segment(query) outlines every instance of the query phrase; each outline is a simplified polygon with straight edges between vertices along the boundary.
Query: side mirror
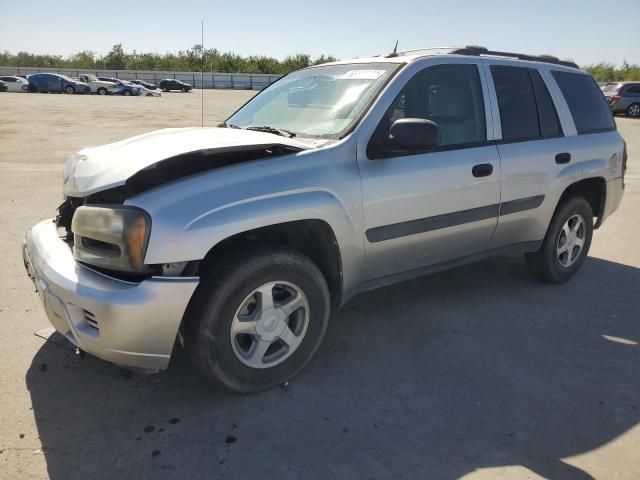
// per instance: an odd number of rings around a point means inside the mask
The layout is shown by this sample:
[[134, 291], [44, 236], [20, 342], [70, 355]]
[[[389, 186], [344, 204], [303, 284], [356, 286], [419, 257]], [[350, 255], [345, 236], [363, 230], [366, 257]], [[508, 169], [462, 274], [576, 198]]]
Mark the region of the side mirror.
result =
[[430, 120], [418, 118], [405, 118], [394, 121], [389, 131], [388, 138], [389, 143], [393, 146], [408, 150], [428, 150], [437, 147], [439, 143], [439, 128], [437, 124]]

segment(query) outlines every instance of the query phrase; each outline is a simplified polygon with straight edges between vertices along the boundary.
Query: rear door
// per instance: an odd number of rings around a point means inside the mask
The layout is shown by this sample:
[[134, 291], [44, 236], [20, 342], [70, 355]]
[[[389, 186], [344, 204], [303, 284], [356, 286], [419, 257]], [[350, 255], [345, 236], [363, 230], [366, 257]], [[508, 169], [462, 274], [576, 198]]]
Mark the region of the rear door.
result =
[[548, 223], [548, 212], [552, 203], [555, 207], [556, 199], [549, 195], [551, 187], [561, 171], [566, 168], [571, 160], [572, 146], [565, 136], [559, 116], [543, 74], [539, 69], [527, 66], [516, 66], [496, 60], [486, 60], [485, 66], [494, 103], [494, 118], [498, 118], [497, 126], [500, 131], [496, 136], [501, 163], [501, 204], [498, 224], [489, 248], [493, 249], [515, 244], [525, 244], [543, 239]]
[[[466, 59], [427, 66], [408, 77], [399, 93], [391, 97], [391, 104], [382, 116], [375, 119], [377, 126], [365, 149], [358, 149], [357, 155], [362, 181], [367, 269], [366, 276], [371, 279], [389, 276], [481, 252], [485, 249], [495, 229], [498, 214], [500, 165], [496, 147], [489, 139], [488, 132], [492, 131], [489, 105], [485, 94], [486, 86], [479, 59]], [[400, 118], [422, 118], [434, 121], [440, 128], [440, 144], [434, 151], [410, 152], [393, 151], [385, 146], [384, 141], [392, 123]]]

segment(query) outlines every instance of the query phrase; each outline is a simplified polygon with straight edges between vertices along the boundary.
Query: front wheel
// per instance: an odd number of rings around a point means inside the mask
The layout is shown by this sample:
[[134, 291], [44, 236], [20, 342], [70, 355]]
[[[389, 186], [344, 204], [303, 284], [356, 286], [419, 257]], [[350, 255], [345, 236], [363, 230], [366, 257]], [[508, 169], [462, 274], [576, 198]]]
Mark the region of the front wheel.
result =
[[330, 302], [327, 284], [320, 270], [310, 259], [296, 251], [285, 247], [263, 245], [258, 248], [238, 250], [204, 273], [187, 312], [185, 323], [185, 346], [196, 366], [209, 379], [220, 382], [230, 389], [241, 392], [259, 391], [286, 382], [302, 369], [314, 355], [324, 336], [329, 320]]
[[98, 87], [97, 93], [100, 95], [107, 95], [108, 92], [106, 88], [102, 87], [100, 87], [99, 89]]
[[131, 91], [129, 90], [124, 90], [123, 93], [124, 96], [129, 96], [131, 95]]
[[541, 247], [537, 252], [525, 254], [526, 263], [530, 273], [538, 280], [549, 283], [560, 283], [568, 281], [580, 268], [587, 256], [591, 243], [593, 231], [593, 213], [589, 202], [582, 197], [573, 197], [561, 204], [552, 219]]
[[68, 94], [73, 94], [75, 93], [75, 89], [74, 87], [70, 85], [65, 88], [65, 93]]
[[632, 103], [628, 108], [626, 112], [627, 116], [636, 118], [640, 116], [640, 103]]

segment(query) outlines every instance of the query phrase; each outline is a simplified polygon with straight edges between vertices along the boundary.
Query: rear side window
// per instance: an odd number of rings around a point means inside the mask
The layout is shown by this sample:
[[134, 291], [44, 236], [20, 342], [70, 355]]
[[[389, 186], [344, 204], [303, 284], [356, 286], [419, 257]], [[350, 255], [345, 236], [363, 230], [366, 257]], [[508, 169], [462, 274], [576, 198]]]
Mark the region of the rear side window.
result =
[[508, 141], [519, 141], [538, 138], [541, 136], [539, 125], [538, 112], [533, 84], [527, 68], [493, 65], [491, 69], [498, 101], [500, 114], [503, 140]]
[[615, 129], [615, 123], [611, 111], [603, 94], [592, 77], [588, 75], [557, 71], [551, 71], [561, 90], [571, 112], [578, 134], [598, 133]]
[[530, 72], [538, 107], [540, 126], [540, 130], [543, 137], [548, 138], [557, 137], [562, 135], [562, 131], [556, 110], [553, 102], [546, 86], [538, 71], [532, 69]]

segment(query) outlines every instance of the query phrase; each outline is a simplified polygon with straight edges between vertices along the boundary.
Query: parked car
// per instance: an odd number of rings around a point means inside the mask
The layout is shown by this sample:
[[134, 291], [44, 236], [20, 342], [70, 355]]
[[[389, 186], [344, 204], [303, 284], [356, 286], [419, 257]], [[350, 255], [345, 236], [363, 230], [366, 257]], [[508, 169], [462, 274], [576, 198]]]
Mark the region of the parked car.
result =
[[140, 85], [150, 90], [154, 90], [158, 88], [155, 84], [138, 79], [134, 79], [136, 80], [131, 80], [131, 83], [133, 83], [137, 85]]
[[613, 113], [623, 113], [630, 117], [640, 117], [640, 82], [610, 82], [604, 87], [603, 92]]
[[100, 95], [114, 94], [118, 92], [118, 87], [116, 83], [108, 81], [104, 81], [99, 79], [95, 75], [89, 74], [80, 74], [77, 78], [81, 81], [88, 84], [91, 88], [92, 93], [96, 93]]
[[159, 82], [158, 87], [165, 92], [173, 90], [179, 90], [183, 92], [189, 92], [192, 90], [192, 86], [189, 84], [176, 79], [164, 79]]
[[4, 81], [0, 80], [0, 92], [6, 92], [8, 91], [8, 87], [6, 83]]
[[3, 81], [7, 87], [7, 91], [14, 92], [19, 92], [24, 93], [28, 92], [28, 81], [22, 77], [16, 76], [0, 76], [0, 81]]
[[316, 352], [327, 329], [330, 312], [360, 292], [499, 254], [523, 252], [530, 273], [548, 284], [566, 282], [580, 269], [589, 251], [593, 232], [618, 208], [623, 194], [627, 149], [605, 100], [593, 78], [573, 64], [549, 57], [493, 52], [480, 47], [400, 53], [331, 63], [295, 71], [259, 93], [217, 128], [174, 128], [148, 133], [108, 145], [83, 149], [70, 156], [63, 169], [65, 199], [55, 220], [39, 223], [27, 231], [22, 251], [29, 276], [34, 279], [52, 324], [78, 348], [119, 365], [150, 370], [167, 368], [177, 339], [205, 377], [238, 391], [255, 391], [285, 382], [299, 372]]
[[160, 97], [161, 95], [160, 91], [156, 90], [147, 89], [147, 88], [141, 85], [138, 85], [141, 90], [141, 96], [145, 96], [149, 97], [153, 96], [154, 97]]
[[80, 93], [91, 93], [90, 86], [86, 83], [75, 80], [65, 75], [49, 73], [39, 73], [35, 74], [27, 75], [28, 85], [28, 90], [31, 92], [48, 93], [65, 93], [69, 94]]
[[142, 91], [142, 87], [138, 85], [133, 84], [127, 81], [116, 78], [106, 77], [99, 77], [99, 80], [103, 81], [114, 82], [117, 86], [117, 93], [126, 96], [137, 96], [141, 95]]

